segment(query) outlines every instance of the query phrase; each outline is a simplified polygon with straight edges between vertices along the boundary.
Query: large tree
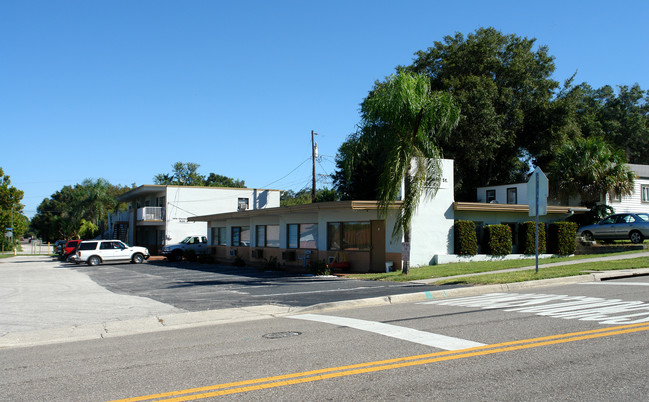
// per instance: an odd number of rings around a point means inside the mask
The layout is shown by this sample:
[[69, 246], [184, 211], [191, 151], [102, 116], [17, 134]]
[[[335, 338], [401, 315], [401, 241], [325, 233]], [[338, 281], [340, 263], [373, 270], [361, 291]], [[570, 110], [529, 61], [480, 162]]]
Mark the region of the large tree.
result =
[[497, 183], [507, 183], [522, 180], [528, 169], [526, 159], [533, 156], [530, 150], [547, 149], [548, 145], [561, 140], [556, 137], [563, 134], [561, 130], [553, 129], [552, 124], [555, 112], [551, 103], [558, 83], [551, 78], [555, 68], [553, 59], [545, 46], [535, 47], [535, 39], [523, 38], [516, 35], [505, 35], [493, 28], [481, 28], [466, 37], [460, 33], [446, 37], [424, 51], [415, 52], [416, 56], [409, 70], [426, 74], [430, 78], [432, 90], [451, 92], [461, 108], [461, 116], [458, 126], [450, 136], [441, 141], [439, 145], [444, 157], [455, 160], [456, 198], [460, 200], [474, 200], [476, 187]]
[[164, 173], [159, 174], [154, 177], [154, 184], [165, 185], [194, 186], [228, 187], [245, 188], [245, 181], [213, 173], [206, 177], [198, 172], [199, 164], [191, 162], [184, 163], [182, 162], [176, 162], [173, 166], [173, 170], [172, 174]]
[[[377, 193], [380, 210], [386, 215], [390, 207], [397, 197], [405, 180], [405, 190], [392, 236], [403, 233], [405, 242], [410, 242], [410, 222], [422, 195], [437, 192], [441, 173], [438, 162], [440, 154], [436, 143], [447, 138], [452, 128], [456, 126], [459, 118], [459, 110], [448, 93], [431, 91], [430, 81], [425, 75], [399, 70], [397, 74], [389, 76], [385, 81], [376, 83], [373, 89], [362, 105], [363, 126], [366, 127], [358, 139], [361, 144], [371, 144], [386, 151], [386, 158], [379, 179]], [[409, 269], [409, 261], [405, 260], [402, 272], [407, 274]], [[373, 130], [374, 126], [382, 130]]]
[[29, 220], [22, 214], [24, 206], [21, 203], [24, 192], [11, 185], [10, 176], [5, 174], [0, 166], [0, 235], [0, 242], [4, 247], [5, 250], [11, 246], [9, 241], [5, 236], [5, 228], [13, 228], [13, 240], [24, 234], [27, 228], [26, 222]]
[[50, 197], [43, 200], [37, 208], [37, 212], [31, 222], [31, 227], [44, 241], [54, 241], [58, 239], [89, 238], [104, 234], [108, 227], [108, 214], [121, 208], [115, 200], [119, 195], [131, 189], [125, 186], [114, 186], [104, 179], [86, 179], [80, 184], [74, 186], [65, 186]]

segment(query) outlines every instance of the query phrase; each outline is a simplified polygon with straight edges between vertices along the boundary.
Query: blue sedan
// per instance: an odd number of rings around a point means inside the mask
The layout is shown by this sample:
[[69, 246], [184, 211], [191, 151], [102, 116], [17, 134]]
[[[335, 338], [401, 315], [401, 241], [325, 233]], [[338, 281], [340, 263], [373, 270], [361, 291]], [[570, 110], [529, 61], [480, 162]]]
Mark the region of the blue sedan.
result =
[[649, 238], [649, 213], [622, 213], [612, 215], [593, 225], [586, 226], [579, 229], [578, 235], [589, 241], [596, 240], [622, 240], [629, 239], [632, 243], [637, 244], [642, 243], [645, 238]]

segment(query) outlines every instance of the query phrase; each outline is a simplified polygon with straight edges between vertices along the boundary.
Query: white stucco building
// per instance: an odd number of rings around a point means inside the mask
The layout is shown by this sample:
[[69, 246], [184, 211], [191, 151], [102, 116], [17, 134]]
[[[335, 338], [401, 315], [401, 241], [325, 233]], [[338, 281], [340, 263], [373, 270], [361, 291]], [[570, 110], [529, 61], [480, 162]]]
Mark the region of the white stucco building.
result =
[[280, 190], [237, 188], [152, 185], [142, 185], [118, 197], [118, 202], [126, 202], [129, 206], [129, 211], [112, 214], [111, 219], [112, 237], [122, 239], [130, 244], [146, 246], [154, 253], [166, 243], [176, 243], [190, 235], [207, 235], [207, 226], [206, 222], [188, 220], [191, 216], [278, 207], [280, 203]]

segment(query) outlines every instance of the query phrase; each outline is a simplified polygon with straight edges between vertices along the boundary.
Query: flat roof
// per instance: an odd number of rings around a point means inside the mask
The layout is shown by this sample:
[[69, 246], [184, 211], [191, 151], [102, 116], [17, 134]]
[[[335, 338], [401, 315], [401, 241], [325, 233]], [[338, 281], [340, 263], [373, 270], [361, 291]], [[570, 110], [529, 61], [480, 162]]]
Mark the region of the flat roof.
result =
[[[453, 205], [455, 211], [470, 211], [493, 212], [529, 212], [529, 204], [506, 204], [490, 203], [468, 202], [454, 202]], [[547, 205], [547, 214], [561, 214], [574, 213], [578, 214], [587, 212], [589, 209], [585, 207], [577, 206], [555, 206]]]
[[[256, 216], [269, 215], [285, 213], [296, 213], [311, 212], [321, 210], [379, 210], [378, 201], [333, 201], [331, 202], [322, 202], [270, 208], [253, 209], [242, 211], [238, 211], [207, 215], [189, 217], [187, 221], [207, 221], [220, 220], [234, 218], [242, 218]], [[401, 201], [396, 201], [390, 205], [390, 209], [398, 209], [402, 203]]]
[[169, 185], [141, 185], [117, 197], [117, 201], [124, 202], [133, 198], [136, 197], [154, 194], [162, 191], [167, 188], [189, 188], [230, 190], [246, 190], [269, 191], [282, 191], [284, 190], [249, 188], [227, 187], [199, 186], [191, 186]]

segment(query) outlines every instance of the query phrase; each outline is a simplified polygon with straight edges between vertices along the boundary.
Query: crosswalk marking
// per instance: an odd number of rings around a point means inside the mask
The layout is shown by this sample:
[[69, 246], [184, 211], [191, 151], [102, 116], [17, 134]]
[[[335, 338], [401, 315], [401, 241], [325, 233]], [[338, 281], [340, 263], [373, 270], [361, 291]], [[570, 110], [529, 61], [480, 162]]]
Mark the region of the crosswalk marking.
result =
[[485, 344], [462, 339], [399, 326], [372, 321], [326, 315], [310, 314], [304, 314], [289, 317], [287, 318], [313, 321], [348, 327], [412, 342], [445, 350], [457, 350], [481, 346]]
[[502, 309], [506, 311], [525, 313], [532, 313], [538, 315], [566, 319], [576, 319], [586, 321], [596, 321], [600, 324], [632, 324], [649, 322], [649, 304], [639, 301], [624, 301], [620, 299], [607, 299], [595, 297], [541, 294], [493, 293], [484, 295], [419, 303], [421, 304], [455, 306], [485, 309]]

